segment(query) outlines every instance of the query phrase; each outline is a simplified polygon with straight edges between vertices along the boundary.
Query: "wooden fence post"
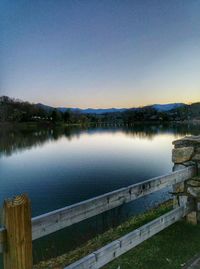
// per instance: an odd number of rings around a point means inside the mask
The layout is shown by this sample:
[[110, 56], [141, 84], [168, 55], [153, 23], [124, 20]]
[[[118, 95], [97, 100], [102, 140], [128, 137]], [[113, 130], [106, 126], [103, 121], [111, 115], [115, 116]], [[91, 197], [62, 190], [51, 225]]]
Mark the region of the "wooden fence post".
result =
[[7, 241], [6, 250], [4, 253], [4, 269], [32, 269], [33, 265], [32, 250], [32, 238], [31, 215], [31, 205], [28, 196], [23, 194], [15, 197], [15, 198], [4, 201], [4, 225], [7, 231]]

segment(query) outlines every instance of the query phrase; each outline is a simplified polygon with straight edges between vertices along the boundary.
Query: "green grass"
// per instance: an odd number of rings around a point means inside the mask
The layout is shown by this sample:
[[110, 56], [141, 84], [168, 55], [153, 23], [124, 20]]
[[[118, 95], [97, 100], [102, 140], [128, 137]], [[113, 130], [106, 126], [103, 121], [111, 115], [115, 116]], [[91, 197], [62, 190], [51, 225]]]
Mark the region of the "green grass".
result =
[[158, 234], [151, 238], [132, 250], [123, 255], [104, 267], [104, 269], [117, 269], [118, 267], [121, 269], [179, 269], [183, 267], [187, 261], [193, 257], [196, 254], [200, 253], [200, 225], [195, 226], [187, 223], [183, 221], [180, 221]]
[[169, 211], [172, 207], [172, 200], [167, 202], [160, 205], [160, 206], [140, 215], [133, 217], [128, 220], [115, 228], [110, 229], [104, 233], [90, 240], [76, 249], [58, 257], [47, 261], [42, 262], [39, 264], [34, 266], [34, 269], [53, 269], [62, 268], [67, 265], [87, 255], [118, 238], [149, 222], [154, 219], [164, 214]]
[[[104, 267], [104, 269], [178, 269], [182, 268], [187, 261], [192, 258], [195, 254], [200, 253], [200, 226], [196, 224], [196, 226], [189, 224], [184, 221], [180, 221], [141, 244], [137, 247], [123, 255]], [[46, 261], [34, 266], [34, 269], [60, 269], [69, 264], [87, 255], [118, 238], [128, 233], [167, 212], [172, 208], [172, 202], [170, 201], [163, 204], [158, 207], [138, 216], [130, 218], [130, 219], [119, 226], [108, 231], [90, 240], [76, 249], [56, 258]]]

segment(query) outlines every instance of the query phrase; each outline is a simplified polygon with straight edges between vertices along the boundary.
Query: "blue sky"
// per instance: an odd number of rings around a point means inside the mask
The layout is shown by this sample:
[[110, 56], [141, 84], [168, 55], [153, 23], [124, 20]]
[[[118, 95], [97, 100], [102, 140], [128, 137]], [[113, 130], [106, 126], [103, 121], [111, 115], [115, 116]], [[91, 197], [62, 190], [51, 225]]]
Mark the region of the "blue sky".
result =
[[60, 0], [32, 0], [26, 1], [2, 0], [0, 6], [1, 23], [0, 28], [0, 58], [1, 94], [19, 98], [33, 102], [42, 102], [54, 106], [85, 107], [129, 107], [157, 103], [182, 102], [191, 102], [200, 101], [200, 0], [170, 0], [166, 1], [156, 0]]

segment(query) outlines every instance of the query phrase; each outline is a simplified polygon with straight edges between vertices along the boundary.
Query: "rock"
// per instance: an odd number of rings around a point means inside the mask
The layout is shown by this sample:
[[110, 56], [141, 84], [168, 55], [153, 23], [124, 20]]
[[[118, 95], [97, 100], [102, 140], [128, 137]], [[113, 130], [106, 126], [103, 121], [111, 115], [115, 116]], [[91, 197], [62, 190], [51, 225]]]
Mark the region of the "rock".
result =
[[173, 172], [186, 168], [183, 164], [175, 164], [173, 167]]
[[200, 187], [200, 180], [199, 179], [195, 180], [196, 179], [191, 179], [187, 181], [187, 185], [191, 186], [192, 187]]
[[174, 184], [173, 187], [173, 193], [176, 194], [183, 193], [184, 192], [185, 186], [184, 182], [182, 182], [180, 183]]
[[200, 187], [191, 187], [191, 186], [187, 188], [188, 193], [192, 195], [194, 197], [199, 197], [200, 195]]
[[173, 149], [172, 154], [172, 161], [175, 163], [182, 163], [186, 162], [190, 160], [194, 152], [194, 148], [192, 147], [184, 147], [180, 148], [177, 148]]
[[181, 139], [180, 139], [173, 141], [173, 146], [174, 144], [176, 148], [177, 147], [188, 145], [199, 145], [200, 147], [200, 135], [198, 136], [187, 136]]
[[200, 176], [198, 175], [192, 178], [192, 179], [196, 181], [200, 181]]
[[199, 161], [200, 161], [200, 153], [196, 153], [193, 157], [192, 160]]
[[197, 212], [195, 211], [190, 212], [189, 214], [187, 214], [186, 218], [188, 223], [195, 225], [197, 224]]
[[197, 172], [199, 176], [200, 174], [200, 163], [198, 163], [197, 166]]
[[185, 167], [194, 166], [195, 164], [195, 162], [193, 161], [186, 161], [188, 162], [184, 162], [183, 164]]

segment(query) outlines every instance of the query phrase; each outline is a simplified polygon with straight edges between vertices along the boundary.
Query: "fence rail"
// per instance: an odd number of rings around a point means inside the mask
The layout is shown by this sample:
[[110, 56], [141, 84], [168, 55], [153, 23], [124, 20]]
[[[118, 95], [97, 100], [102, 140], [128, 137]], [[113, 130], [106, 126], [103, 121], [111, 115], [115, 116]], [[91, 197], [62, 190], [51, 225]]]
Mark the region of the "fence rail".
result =
[[[79, 222], [97, 215], [126, 203], [128, 203], [146, 195], [162, 189], [185, 181], [196, 175], [196, 168], [192, 166], [166, 175], [157, 177], [123, 188], [117, 190], [73, 205], [69, 206], [32, 218], [32, 222], [30, 217], [30, 225], [27, 225], [28, 219], [19, 229], [15, 229], [16, 223], [10, 224], [8, 218], [5, 227], [0, 228], [0, 253], [4, 253], [4, 258], [9, 253], [15, 259], [20, 259], [20, 254], [16, 256], [15, 250], [18, 249], [19, 253], [24, 253], [26, 250], [32, 234], [32, 241]], [[78, 261], [66, 267], [65, 269], [87, 269], [100, 268], [104, 265], [142, 242], [177, 221], [184, 216], [189, 213], [190, 209], [185, 204], [158, 218], [100, 249]], [[5, 216], [13, 218], [17, 212], [18, 218], [16, 222], [19, 225], [21, 218], [22, 223], [27, 216], [23, 216], [29, 209], [29, 200], [26, 196], [22, 201], [18, 198], [13, 202], [7, 202], [7, 210], [4, 205]], [[31, 267], [27, 268], [27, 265], [24, 268], [23, 265], [16, 267], [8, 261], [5, 269], [11, 269], [13, 265], [17, 269], [31, 269]], [[24, 235], [24, 237], [19, 239], [23, 241], [22, 245], [18, 240], [12, 241], [14, 236], [19, 237], [21, 236], [14, 231], [20, 231], [21, 228], [23, 230], [19, 233]], [[25, 254], [24, 258], [27, 262], [23, 263], [30, 264]], [[22, 215], [20, 210], [20, 206], [24, 211]], [[12, 246], [11, 242], [15, 242], [16, 246]], [[26, 237], [30, 239], [26, 243]], [[29, 235], [25, 234], [29, 230]], [[30, 230], [31, 223], [32, 225], [32, 230]]]
[[114, 208], [118, 207], [124, 203], [128, 203], [146, 195], [150, 194], [161, 189], [184, 181], [190, 178], [195, 175], [195, 167], [188, 167], [188, 168], [162, 176], [157, 177], [123, 188], [117, 190], [82, 202], [56, 210], [46, 214], [41, 215], [32, 219], [32, 236], [33, 240], [34, 240], [57, 231], [64, 228], [81, 221], [97, 215]]
[[179, 207], [175, 209], [148, 223], [133, 231], [105, 246], [101, 248], [93, 253], [66, 267], [63, 269], [96, 269], [100, 268], [131, 249], [135, 247], [144, 241], [176, 222], [186, 215], [190, 211], [183, 207]]

